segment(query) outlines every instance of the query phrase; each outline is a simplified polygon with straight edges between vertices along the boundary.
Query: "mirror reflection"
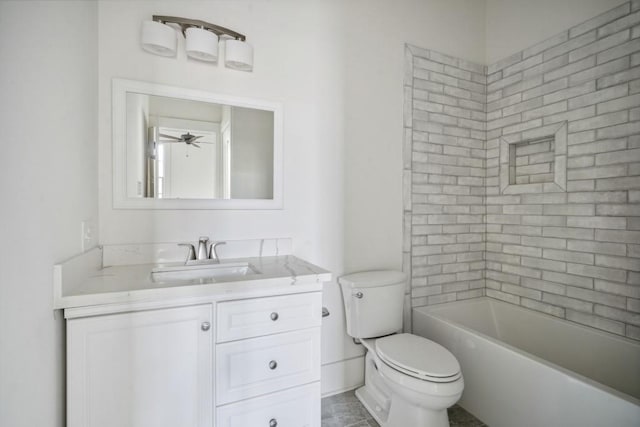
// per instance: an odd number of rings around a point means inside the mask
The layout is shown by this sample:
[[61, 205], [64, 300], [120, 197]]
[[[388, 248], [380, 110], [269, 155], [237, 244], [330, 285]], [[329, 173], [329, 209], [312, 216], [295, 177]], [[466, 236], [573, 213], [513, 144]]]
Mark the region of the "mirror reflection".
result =
[[274, 199], [274, 111], [253, 108], [133, 92], [126, 92], [126, 198], [176, 199]]

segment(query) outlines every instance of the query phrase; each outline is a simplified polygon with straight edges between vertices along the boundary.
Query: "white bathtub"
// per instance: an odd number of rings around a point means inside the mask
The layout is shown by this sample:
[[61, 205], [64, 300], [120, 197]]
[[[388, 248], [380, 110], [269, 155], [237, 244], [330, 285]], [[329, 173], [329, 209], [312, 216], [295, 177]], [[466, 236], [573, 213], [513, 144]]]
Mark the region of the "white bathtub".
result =
[[465, 389], [459, 404], [491, 427], [552, 427], [589, 426], [640, 427], [640, 344], [634, 341], [572, 323], [547, 315], [489, 298], [479, 298], [470, 300], [413, 309], [413, 323], [414, 333], [436, 341], [450, 350], [460, 362], [465, 383]]

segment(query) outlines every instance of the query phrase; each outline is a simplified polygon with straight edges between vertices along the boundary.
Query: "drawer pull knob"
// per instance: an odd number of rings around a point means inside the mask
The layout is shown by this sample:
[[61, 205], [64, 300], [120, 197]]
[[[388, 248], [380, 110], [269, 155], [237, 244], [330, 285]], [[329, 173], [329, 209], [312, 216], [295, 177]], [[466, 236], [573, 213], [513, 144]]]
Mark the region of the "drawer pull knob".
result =
[[204, 331], [208, 331], [210, 329], [211, 325], [209, 322], [203, 322], [201, 325], [201, 329]]
[[359, 291], [354, 294], [353, 294], [356, 298], [361, 299], [362, 299], [364, 295], [363, 296], [363, 292]]
[[276, 369], [278, 365], [276, 361], [275, 360], [271, 360], [269, 363], [269, 367], [271, 370], [275, 370]]
[[269, 423], [269, 427], [277, 427], [278, 423], [276, 419], [275, 418], [271, 418], [273, 419], [270, 419]]
[[279, 317], [278, 313], [276, 312], [272, 312], [270, 315], [271, 320], [273, 321], [277, 321]]

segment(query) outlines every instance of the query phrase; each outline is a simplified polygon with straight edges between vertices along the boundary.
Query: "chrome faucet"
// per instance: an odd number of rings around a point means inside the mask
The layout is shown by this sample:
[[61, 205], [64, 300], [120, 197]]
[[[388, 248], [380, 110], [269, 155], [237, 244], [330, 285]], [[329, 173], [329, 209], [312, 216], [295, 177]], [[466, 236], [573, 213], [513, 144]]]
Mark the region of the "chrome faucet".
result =
[[205, 260], [209, 258], [208, 253], [209, 238], [206, 236], [201, 236], [199, 239], [198, 245], [197, 256], [197, 260]]
[[201, 236], [198, 241], [197, 250], [193, 244], [189, 243], [181, 243], [177, 245], [188, 247], [187, 257], [185, 261], [185, 265], [210, 263], [219, 263], [219, 259], [215, 248], [220, 245], [226, 244], [226, 242], [210, 242], [209, 237], [205, 236]]

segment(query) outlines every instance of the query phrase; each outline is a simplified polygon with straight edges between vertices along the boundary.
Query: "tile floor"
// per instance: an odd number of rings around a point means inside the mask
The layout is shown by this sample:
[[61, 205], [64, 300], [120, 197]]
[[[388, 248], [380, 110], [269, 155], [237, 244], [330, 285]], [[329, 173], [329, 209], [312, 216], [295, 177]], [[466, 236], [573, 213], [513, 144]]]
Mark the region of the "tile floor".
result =
[[[336, 395], [327, 397], [322, 400], [322, 427], [379, 427], [379, 425], [371, 416], [355, 396], [354, 391], [349, 391]], [[451, 427], [487, 427], [486, 425], [469, 413], [455, 404], [453, 407], [448, 410], [449, 419]]]

